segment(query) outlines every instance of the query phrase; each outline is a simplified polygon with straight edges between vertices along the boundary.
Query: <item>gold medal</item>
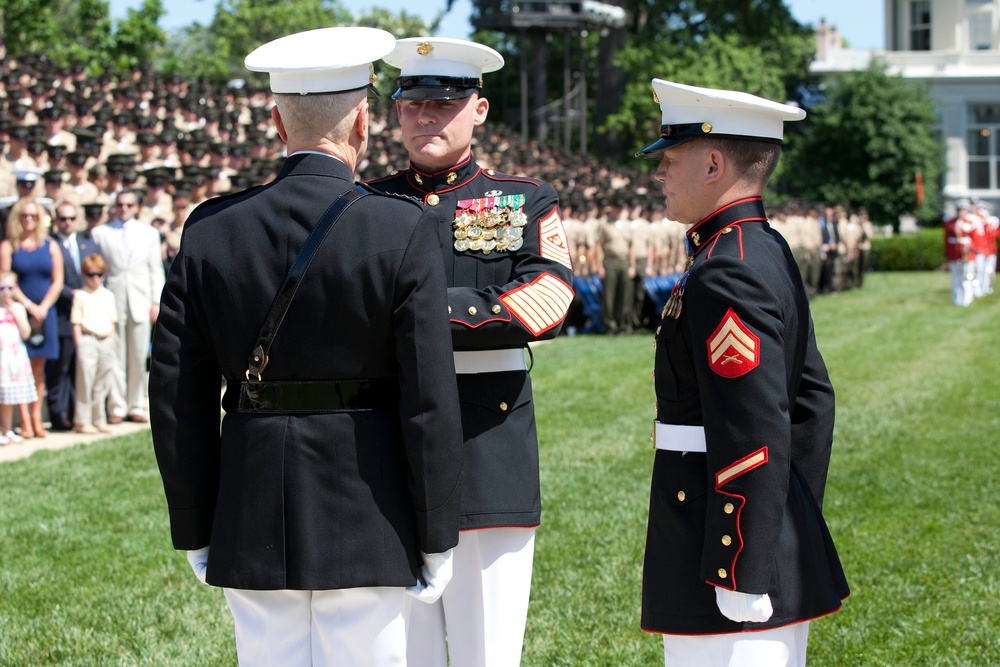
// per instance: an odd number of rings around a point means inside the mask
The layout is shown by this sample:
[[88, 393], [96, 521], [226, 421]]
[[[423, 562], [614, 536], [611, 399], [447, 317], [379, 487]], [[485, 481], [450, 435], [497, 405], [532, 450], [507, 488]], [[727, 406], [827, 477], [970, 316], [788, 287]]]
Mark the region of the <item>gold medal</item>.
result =
[[466, 239], [455, 240], [454, 246], [455, 250], [459, 252], [465, 252], [469, 250], [469, 243]]
[[477, 251], [481, 251], [484, 246], [484, 242], [480, 239], [478, 239], [469, 241], [468, 246], [470, 250]]
[[468, 238], [471, 240], [477, 240], [482, 239], [484, 232], [482, 228], [477, 225], [469, 228], [468, 231]]
[[454, 231], [454, 238], [458, 240], [465, 240], [469, 237], [467, 231], [463, 228], [459, 228]]

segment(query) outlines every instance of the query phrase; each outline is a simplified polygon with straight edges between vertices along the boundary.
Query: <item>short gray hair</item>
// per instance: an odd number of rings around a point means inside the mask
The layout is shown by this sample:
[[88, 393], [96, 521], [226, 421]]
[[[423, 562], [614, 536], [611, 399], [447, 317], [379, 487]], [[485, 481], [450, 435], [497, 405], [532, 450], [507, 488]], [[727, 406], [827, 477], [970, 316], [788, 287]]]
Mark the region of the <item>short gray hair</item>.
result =
[[289, 94], [275, 94], [275, 101], [287, 131], [294, 133], [306, 133], [315, 137], [324, 137], [333, 141], [342, 141], [348, 136], [353, 120], [351, 112], [366, 96], [366, 89], [362, 89], [338, 93], [305, 95]]

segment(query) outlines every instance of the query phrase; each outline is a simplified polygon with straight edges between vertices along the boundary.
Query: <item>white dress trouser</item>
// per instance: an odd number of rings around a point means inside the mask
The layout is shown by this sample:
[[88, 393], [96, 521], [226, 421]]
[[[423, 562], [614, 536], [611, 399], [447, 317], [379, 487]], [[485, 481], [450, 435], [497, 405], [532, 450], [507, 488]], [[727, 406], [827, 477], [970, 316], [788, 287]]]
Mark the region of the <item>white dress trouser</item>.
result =
[[223, 589], [234, 619], [237, 652], [240, 667], [405, 667], [405, 589], [401, 587], [374, 587], [323, 591], [262, 591]]
[[809, 622], [803, 622], [770, 630], [729, 634], [691, 636], [663, 635], [665, 667], [805, 667]]
[[453, 558], [454, 574], [440, 601], [430, 605], [413, 600], [409, 603], [407, 661], [412, 667], [446, 667], [449, 656], [452, 667], [517, 667], [520, 663], [529, 599], [534, 546], [535, 528], [500, 528], [462, 531]]
[[974, 266], [972, 262], [957, 261], [953, 261], [948, 264], [951, 272], [951, 280], [953, 304], [957, 306], [969, 306], [972, 302], [974, 298], [973, 284], [970, 275], [974, 270]]
[[146, 359], [148, 354], [152, 325], [148, 320], [139, 322], [133, 321], [126, 312], [124, 321], [118, 321], [115, 341], [118, 365], [115, 370], [111, 390], [109, 415], [124, 417], [128, 415], [145, 415], [147, 399]]

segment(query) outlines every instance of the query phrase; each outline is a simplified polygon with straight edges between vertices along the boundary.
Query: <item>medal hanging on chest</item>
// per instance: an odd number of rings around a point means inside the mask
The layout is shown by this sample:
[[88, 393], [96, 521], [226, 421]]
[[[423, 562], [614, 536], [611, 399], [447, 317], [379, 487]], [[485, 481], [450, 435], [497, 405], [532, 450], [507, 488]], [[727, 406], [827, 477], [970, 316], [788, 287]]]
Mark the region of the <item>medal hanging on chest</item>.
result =
[[694, 250], [690, 241], [686, 239], [686, 245], [688, 250], [688, 254], [684, 273], [680, 280], [674, 285], [669, 298], [663, 310], [662, 315], [663, 318], [670, 317], [677, 319], [680, 317], [683, 305], [683, 297], [690, 271], [694, 261]]
[[517, 251], [523, 244], [522, 227], [527, 224], [527, 218], [521, 209], [524, 203], [524, 195], [510, 195], [470, 200], [462, 200], [457, 203], [456, 215], [453, 223], [455, 240], [454, 247], [457, 252], [480, 252], [484, 255], [489, 255], [494, 252]]

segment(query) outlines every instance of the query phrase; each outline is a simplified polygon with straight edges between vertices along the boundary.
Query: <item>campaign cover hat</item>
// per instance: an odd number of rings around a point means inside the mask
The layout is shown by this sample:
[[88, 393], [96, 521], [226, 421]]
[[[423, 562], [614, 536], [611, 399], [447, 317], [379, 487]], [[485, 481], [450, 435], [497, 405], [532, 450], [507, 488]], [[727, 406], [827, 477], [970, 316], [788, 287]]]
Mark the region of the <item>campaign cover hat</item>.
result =
[[330, 27], [301, 32], [276, 39], [260, 46], [246, 56], [244, 63], [248, 70], [269, 73], [271, 91], [280, 94], [316, 94], [342, 92], [370, 86], [375, 80], [373, 63], [391, 51], [395, 44], [395, 38], [389, 33], [379, 29], [363, 27]]
[[490, 47], [466, 40], [436, 37], [418, 37], [397, 40], [395, 49], [383, 58], [386, 63], [400, 69], [400, 76], [395, 80], [398, 87], [392, 99], [425, 100], [445, 100], [466, 98], [483, 88], [482, 73], [497, 71], [504, 66], [504, 59], [499, 53]]
[[696, 87], [653, 78], [654, 100], [660, 104], [662, 120], [660, 139], [637, 153], [636, 157], [659, 160], [664, 149], [681, 144], [699, 137], [716, 137], [753, 140], [781, 144], [784, 122], [802, 120], [807, 114], [801, 108], [776, 102], [743, 92]]

